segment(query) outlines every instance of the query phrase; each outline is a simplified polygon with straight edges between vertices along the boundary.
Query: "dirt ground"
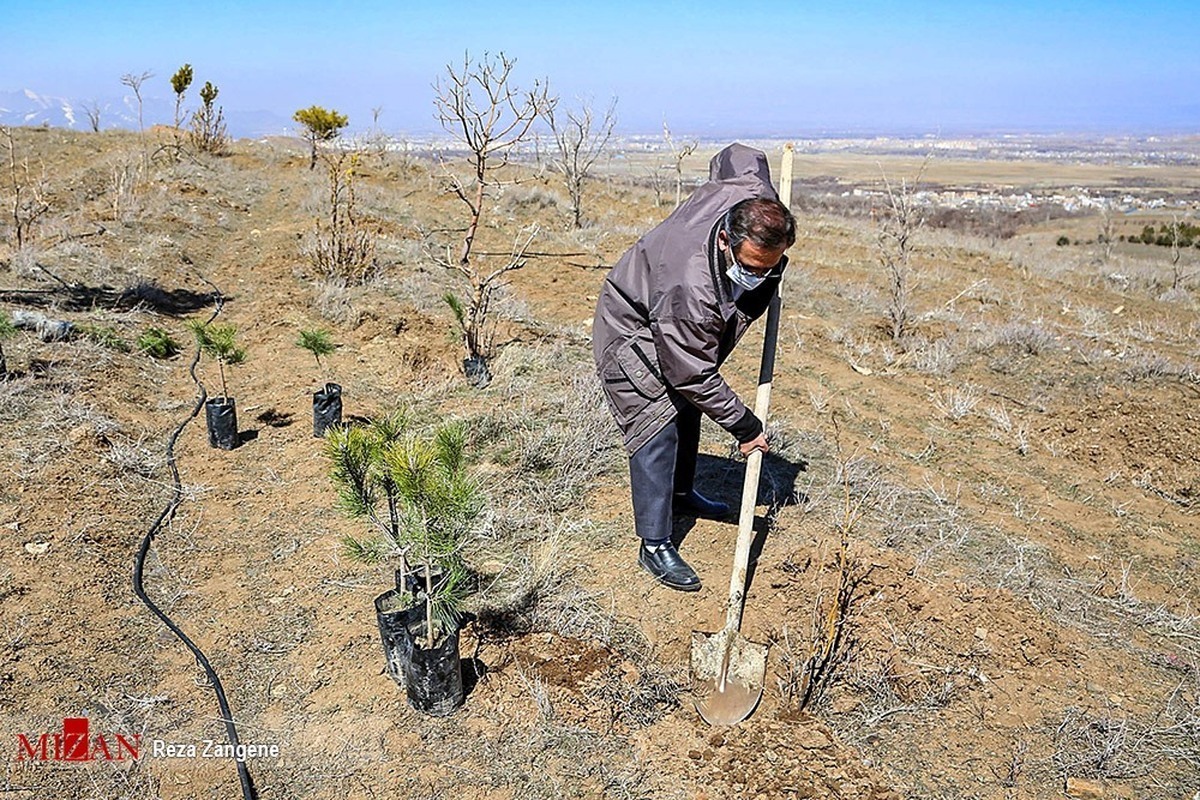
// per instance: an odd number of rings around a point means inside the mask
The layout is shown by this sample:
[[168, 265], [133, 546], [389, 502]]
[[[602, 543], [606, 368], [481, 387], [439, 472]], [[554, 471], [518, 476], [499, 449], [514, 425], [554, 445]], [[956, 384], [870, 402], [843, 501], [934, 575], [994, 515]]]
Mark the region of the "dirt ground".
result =
[[[1192, 798], [1200, 789], [1200, 533], [1200, 328], [1195, 249], [1182, 255], [1187, 280], [1173, 288], [1169, 250], [1150, 246], [1055, 245], [1045, 225], [994, 242], [945, 229], [920, 228], [912, 257], [911, 330], [897, 342], [884, 328], [889, 299], [872, 221], [803, 214], [786, 284], [770, 438], [743, 633], [770, 646], [764, 697], [752, 718], [731, 729], [709, 728], [692, 709], [687, 668], [691, 631], [721, 628], [736, 524], [681, 518], [675, 536], [705, 584], [695, 596], [666, 591], [636, 569], [627, 467], [591, 375], [589, 325], [603, 268], [667, 212], [650, 189], [610, 176], [590, 184], [585, 229], [571, 231], [567, 203], [553, 173], [530, 164], [523, 183], [506, 188], [479, 237], [480, 252], [504, 252], [522, 226], [539, 225], [536, 248], [501, 303], [493, 383], [477, 391], [460, 376], [461, 350], [443, 294], [460, 288], [423, 243], [451, 240], [463, 214], [432, 164], [369, 151], [355, 171], [361, 214], [377, 238], [378, 271], [361, 284], [325, 280], [304, 255], [326, 191], [298, 141], [237, 142], [225, 158], [183, 158], [131, 134], [16, 129], [18, 153], [42, 179], [48, 208], [18, 251], [8, 220], [0, 249], [0, 312], [36, 311], [78, 326], [70, 341], [44, 342], [25, 329], [3, 343], [9, 371], [0, 396], [0, 716], [7, 797], [232, 798], [240, 793], [231, 759], [165, 755], [168, 746], [224, 741], [215, 695], [192, 655], [133, 595], [130, 573], [144, 535], [176, 494], [165, 448], [178, 428], [179, 506], [145, 561], [146, 591], [205, 652], [222, 680], [243, 742], [278, 749], [246, 760], [260, 798], [474, 797], [781, 798]], [[462, 645], [471, 685], [464, 709], [443, 720], [417, 715], [385, 673], [371, 600], [389, 585], [390, 570], [348, 560], [339, 541], [363, 527], [338, 513], [321, 442], [312, 436], [309, 395], [328, 377], [294, 343], [301, 328], [328, 327], [340, 348], [325, 360], [354, 420], [406, 406], [420, 419], [465, 418], [492, 509], [468, 559], [485, 579]], [[208, 447], [184, 320], [209, 318], [221, 296], [220, 320], [236, 324], [249, 359], [226, 374], [238, 407], [242, 444], [229, 453]], [[93, 734], [141, 736], [140, 759], [86, 764], [21, 759], [20, 738], [61, 731], [64, 717], [88, 717]], [[699, 487], [736, 505], [744, 469], [720, 429], [705, 423]], [[722, 371], [740, 394], [752, 395], [762, 341], [757, 325]], [[150, 325], [165, 329], [184, 345], [179, 356], [158, 361], [130, 346]], [[1200, 167], [1138, 167], [1150, 187], [1196, 186]], [[1037, 182], [1041, 163], [992, 165], [1005, 181]], [[202, 359], [197, 374], [210, 395], [220, 394], [217, 366]], [[799, 173], [826, 174], [834, 165], [799, 159]], [[1067, 221], [1077, 239], [1087, 218]]]

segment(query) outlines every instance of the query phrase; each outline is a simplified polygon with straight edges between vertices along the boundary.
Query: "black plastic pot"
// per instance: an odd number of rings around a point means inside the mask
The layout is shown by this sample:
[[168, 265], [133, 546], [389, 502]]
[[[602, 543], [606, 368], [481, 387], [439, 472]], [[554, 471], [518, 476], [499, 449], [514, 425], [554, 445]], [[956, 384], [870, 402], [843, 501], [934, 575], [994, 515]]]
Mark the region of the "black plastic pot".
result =
[[446, 716], [461, 706], [465, 698], [459, 649], [459, 628], [452, 630], [432, 649], [423, 648], [426, 629], [424, 604], [403, 608], [408, 599], [398, 590], [389, 590], [376, 598], [375, 603], [378, 623], [389, 675], [406, 691], [409, 705], [416, 710], [434, 716]]
[[231, 397], [218, 397], [207, 400], [205, 407], [207, 427], [210, 447], [228, 450], [236, 448], [239, 442], [235, 399]]
[[485, 360], [482, 356], [472, 356], [462, 360], [462, 365], [464, 373], [469, 383], [475, 387], [481, 389], [485, 387], [491, 382], [492, 376]]
[[313, 396], [313, 432], [315, 438], [323, 438], [328, 428], [339, 426], [342, 420], [342, 390], [340, 385], [335, 383], [326, 383], [323, 391], [316, 392]]

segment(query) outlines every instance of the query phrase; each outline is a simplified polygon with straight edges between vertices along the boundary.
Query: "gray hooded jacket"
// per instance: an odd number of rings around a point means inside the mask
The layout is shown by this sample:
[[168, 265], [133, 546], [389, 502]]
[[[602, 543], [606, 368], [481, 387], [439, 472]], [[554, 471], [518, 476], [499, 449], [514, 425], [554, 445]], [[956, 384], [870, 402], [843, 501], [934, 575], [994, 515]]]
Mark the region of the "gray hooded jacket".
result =
[[735, 303], [726, 270], [727, 263], [715, 240], [726, 211], [739, 201], [751, 198], [777, 198], [763, 152], [735, 143], [719, 152], [710, 163], [710, 179], [661, 223], [642, 237], [615, 265], [602, 285], [593, 326], [593, 344], [598, 373], [611, 411], [622, 432], [627, 451], [632, 455], [676, 416], [676, 404], [688, 401], [744, 443], [762, 432], [762, 425], [721, 376], [718, 370], [751, 322], [765, 312], [782, 276], [775, 274], [754, 290], [743, 292]]

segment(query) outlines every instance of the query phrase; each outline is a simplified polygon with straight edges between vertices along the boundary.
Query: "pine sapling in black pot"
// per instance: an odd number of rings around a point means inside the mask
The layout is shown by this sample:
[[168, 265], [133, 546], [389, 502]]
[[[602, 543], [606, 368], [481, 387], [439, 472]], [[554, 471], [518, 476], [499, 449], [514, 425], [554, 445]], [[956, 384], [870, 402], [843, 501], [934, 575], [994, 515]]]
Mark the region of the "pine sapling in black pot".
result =
[[225, 367], [244, 363], [246, 350], [238, 346], [236, 340], [237, 326], [191, 321], [187, 325], [194, 335], [198, 346], [203, 353], [216, 360], [218, 364], [221, 384], [221, 397], [207, 399], [205, 407], [209, 442], [211, 447], [229, 450], [233, 449], [239, 444], [235, 400], [228, 393], [225, 377]]
[[370, 531], [364, 538], [346, 537], [342, 541], [344, 552], [354, 560], [364, 563], [390, 563], [396, 566], [395, 589], [376, 601], [388, 673], [403, 689], [405, 685], [402, 662], [408, 659], [402, 652], [406, 647], [411, 652], [411, 638], [399, 632], [403, 626], [398, 611], [407, 605], [399, 601], [413, 581], [407, 558], [410, 547], [401, 535], [400, 496], [388, 465], [387, 455], [408, 429], [408, 422], [401, 412], [393, 412], [362, 427], [335, 427], [326, 435], [325, 452], [331, 463], [331, 477], [337, 491], [337, 507], [350, 518], [366, 520]]
[[410, 706], [435, 717], [452, 713], [464, 700], [459, 648], [463, 604], [468, 594], [469, 576], [463, 561], [463, 548], [483, 509], [482, 491], [465, 468], [465, 428], [460, 424], [444, 424], [428, 435], [406, 430], [376, 453], [385, 475], [371, 480], [365, 451], [371, 438], [370, 429], [359, 429], [367, 440], [355, 443], [355, 433], [337, 430], [327, 438], [342, 507], [355, 513], [363, 509], [371, 487], [392, 486], [397, 514], [394, 528], [376, 523], [376, 535], [366, 540], [347, 539], [346, 550], [352, 557], [372, 563], [396, 553], [402, 558], [402, 570], [410, 563], [417, 565], [420, 580], [415, 592], [405, 592], [406, 579], [398, 578], [398, 587], [376, 598], [376, 612], [390, 672], [406, 690]]
[[330, 381], [321, 361], [321, 356], [333, 353], [336, 348], [329, 331], [323, 329], [301, 330], [296, 345], [312, 353], [317, 362], [318, 370], [324, 382], [324, 388], [313, 394], [313, 435], [318, 438], [324, 437], [328, 429], [341, 425], [342, 415], [342, 387], [338, 384]]

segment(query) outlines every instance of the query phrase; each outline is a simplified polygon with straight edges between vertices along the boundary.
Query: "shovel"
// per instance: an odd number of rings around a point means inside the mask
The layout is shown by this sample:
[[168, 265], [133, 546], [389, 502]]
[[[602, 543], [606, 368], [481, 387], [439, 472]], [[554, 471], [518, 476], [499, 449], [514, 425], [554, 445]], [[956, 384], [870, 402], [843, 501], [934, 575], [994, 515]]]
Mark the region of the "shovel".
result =
[[[763, 455], [760, 450], [748, 455], [739, 519], [739, 529], [732, 572], [725, 627], [714, 635], [693, 630], [691, 657], [694, 703], [700, 716], [712, 725], [731, 726], [747, 718], [753, 711], [761, 698], [765, 675], [767, 646], [749, 641], [739, 633], [745, 597], [747, 568], [753, 537], [753, 526]], [[758, 388], [754, 413], [765, 425], [768, 413], [780, 312], [780, 295], [777, 291], [768, 308]], [[781, 195], [785, 202], [790, 201], [792, 149], [789, 144], [785, 149], [781, 174]]]

